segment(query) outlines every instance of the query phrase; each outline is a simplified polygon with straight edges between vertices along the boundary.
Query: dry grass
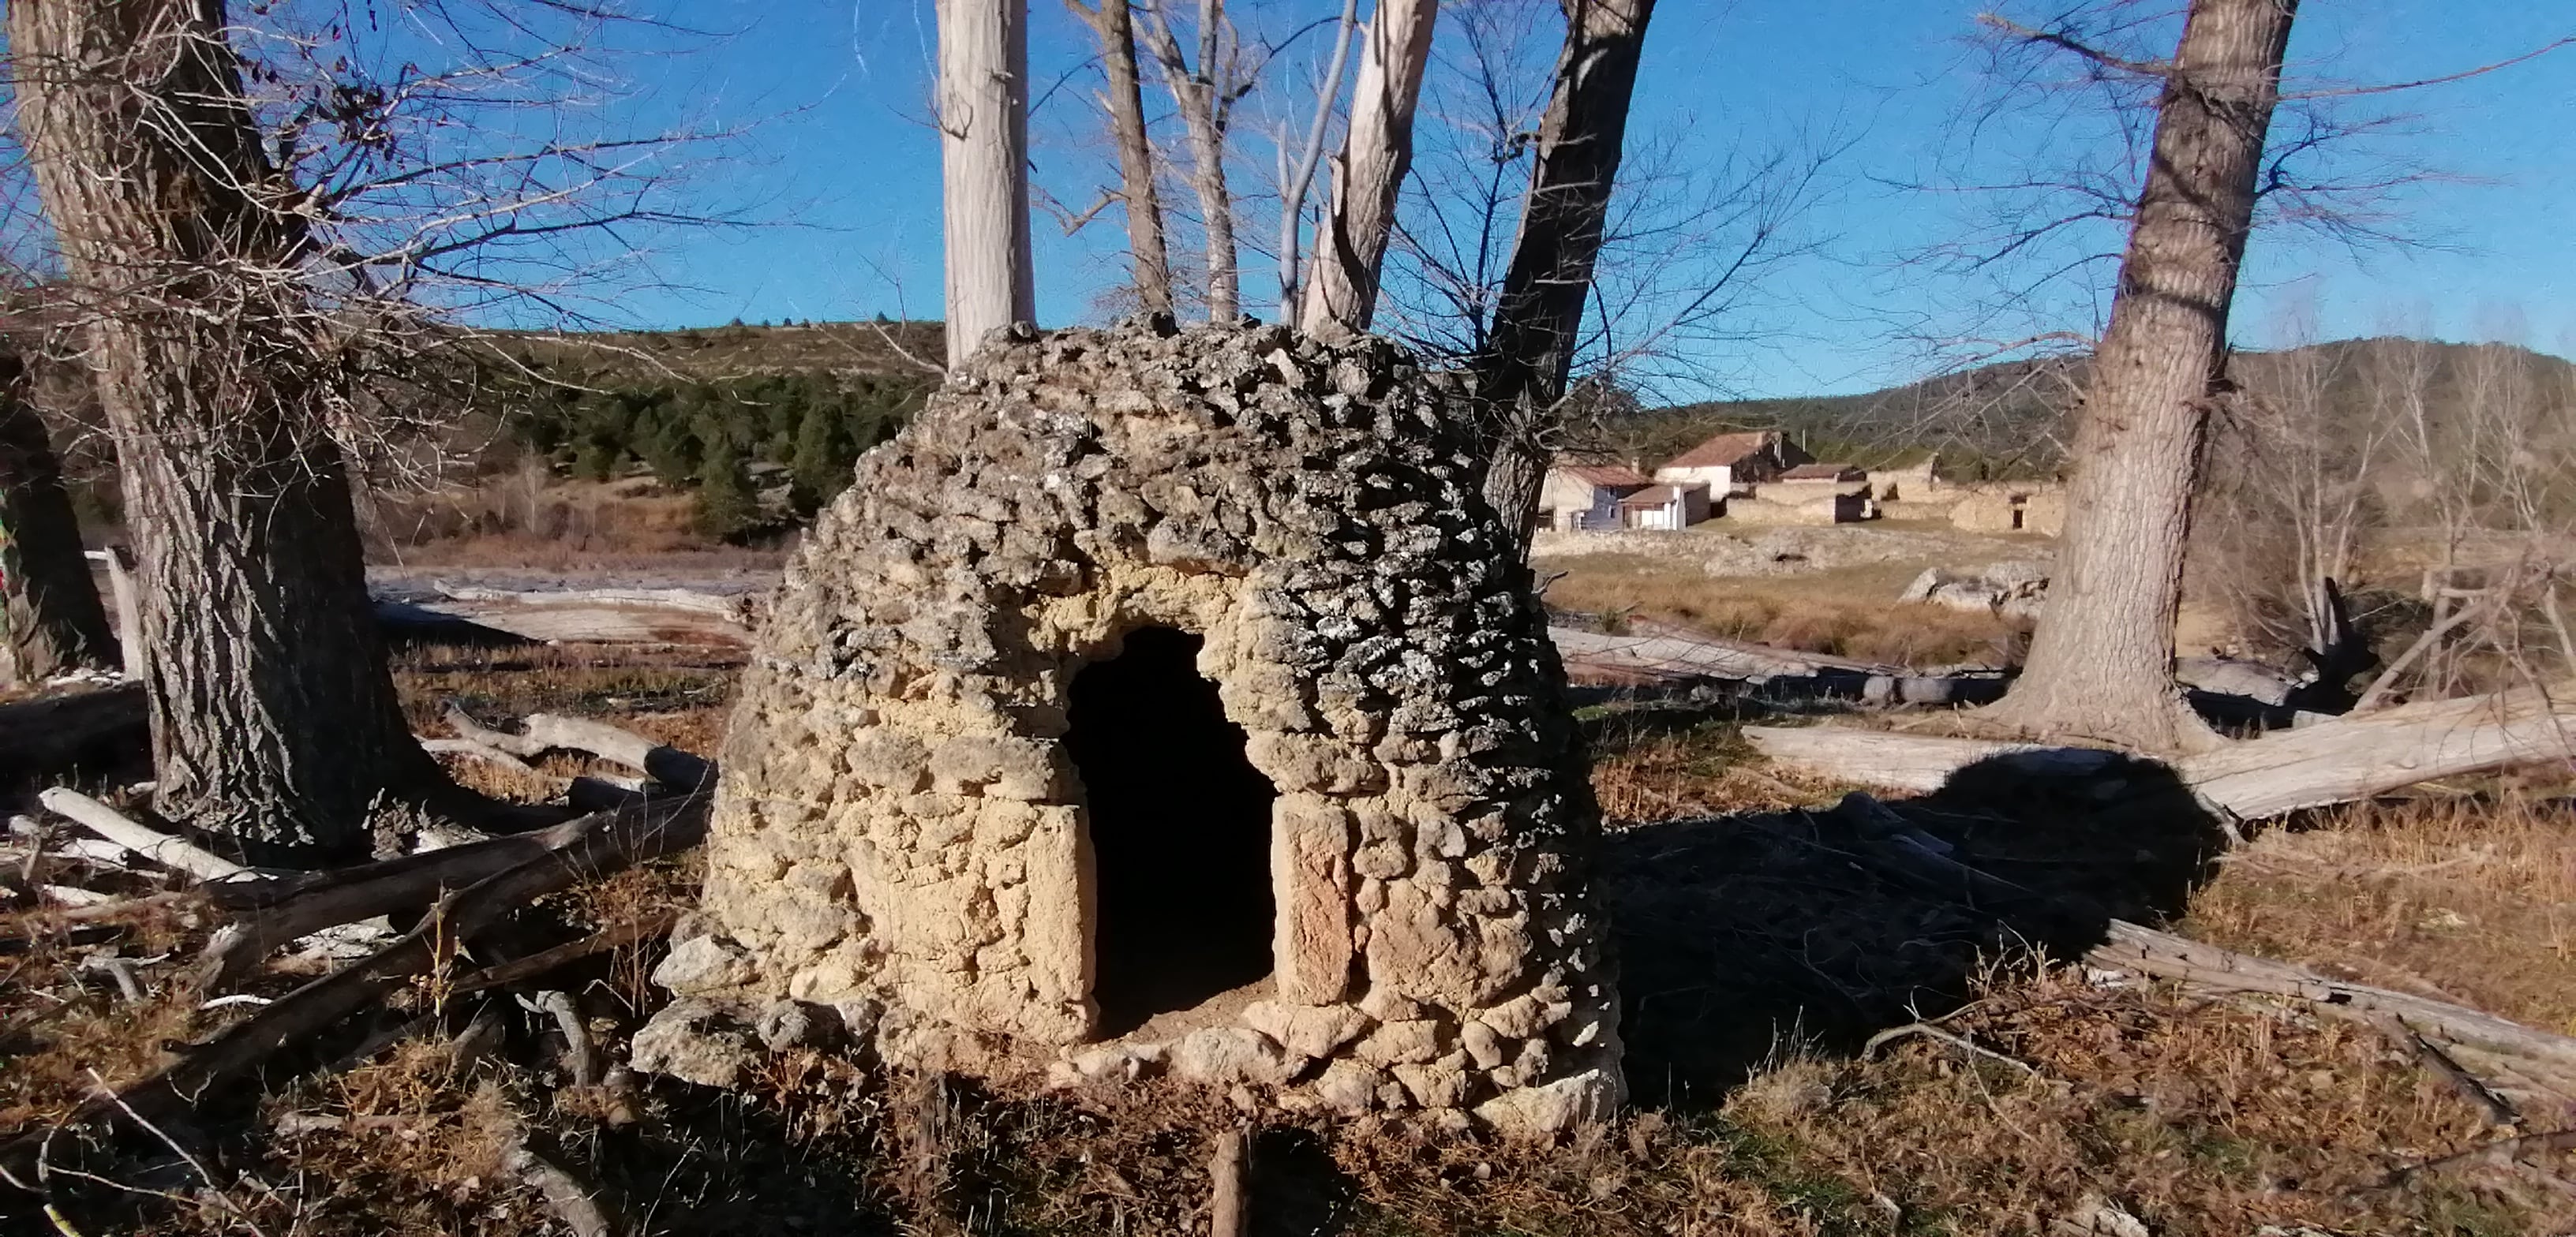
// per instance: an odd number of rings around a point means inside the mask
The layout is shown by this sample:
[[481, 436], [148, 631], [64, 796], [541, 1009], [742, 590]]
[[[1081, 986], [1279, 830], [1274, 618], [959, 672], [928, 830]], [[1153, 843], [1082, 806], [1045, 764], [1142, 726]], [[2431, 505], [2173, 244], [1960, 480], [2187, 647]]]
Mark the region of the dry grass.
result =
[[424, 492], [377, 497], [370, 519], [379, 538], [401, 558], [457, 566], [539, 567], [589, 565], [606, 555], [652, 560], [683, 551], [714, 552], [722, 547], [695, 531], [696, 501], [690, 494], [670, 492], [649, 477], [607, 482], [564, 479], [534, 465], [515, 474]]
[[2322, 815], [2299, 830], [2276, 832], [2231, 858], [2223, 875], [2195, 901], [2185, 927], [2191, 934], [2240, 950], [2300, 961], [2355, 980], [2478, 1007], [2563, 1034], [2576, 1035], [2576, 801], [2515, 794], [2500, 799], [2435, 797], [2355, 806]]
[[[2096, 986], [2078, 972], [1997, 961], [2069, 924], [2038, 915], [1983, 918], [1860, 869], [1833, 817], [1801, 811], [1846, 789], [1770, 770], [1722, 723], [1674, 731], [1618, 717], [1596, 723], [1594, 789], [1615, 825], [1601, 857], [1624, 964], [1631, 1080], [1646, 1104], [1618, 1125], [1543, 1149], [1383, 1122], [1266, 1121], [1256, 1140], [1256, 1233], [1437, 1237], [1472, 1234], [2006, 1234], [2042, 1237], [2095, 1204], [2136, 1216], [2153, 1234], [2398, 1233], [2482, 1237], [2563, 1232], [2576, 1225], [2576, 1198], [2515, 1170], [2399, 1171], [2491, 1139], [2477, 1111], [2363, 1029], [2281, 1008], [2199, 1001], [2155, 985]], [[731, 1095], [655, 1079], [630, 1094], [559, 1086], [550, 1024], [494, 994], [487, 1004], [507, 1027], [499, 1057], [460, 1074], [442, 1044], [478, 1006], [460, 999], [438, 1030], [347, 1071], [210, 1102], [197, 1118], [220, 1196], [148, 1141], [81, 1161], [118, 1181], [169, 1191], [187, 1202], [102, 1190], [62, 1192], [85, 1232], [522, 1233], [547, 1226], [541, 1200], [499, 1166], [504, 1143], [522, 1123], [645, 1233], [1159, 1234], [1203, 1231], [1209, 1139], [1241, 1118], [1220, 1096], [1162, 1090], [1005, 1103], [939, 1080], [883, 1077], [840, 1054], [798, 1050], [769, 1059]], [[2058, 890], [2086, 921], [2187, 909], [2186, 931], [2399, 987], [2416, 986], [2560, 1030], [2576, 1030], [2576, 835], [2566, 803], [2532, 795], [2355, 808], [2264, 839], [2209, 873], [2194, 860], [2207, 839], [2173, 800], [2142, 790], [2109, 805], [2079, 788], [2013, 783], [1899, 806], [1971, 862]], [[148, 971], [153, 999], [132, 1005], [58, 941], [0, 961], [0, 1130], [39, 1128], [88, 1088], [87, 1070], [131, 1078], [240, 1012], [199, 1012], [168, 964]], [[542, 709], [604, 716], [673, 744], [712, 753], [737, 664], [705, 652], [552, 647], [407, 652], [398, 670], [414, 720], [435, 734], [434, 701], [460, 696], [492, 723]], [[520, 929], [550, 941], [690, 905], [699, 874], [686, 860], [643, 868], [545, 901]], [[618, 949], [548, 980], [579, 996], [609, 1059], [662, 998], [645, 983], [657, 946]], [[1863, 1057], [1866, 1034], [1964, 1003], [1941, 1027], [2034, 1072], [1915, 1036]], [[213, 924], [149, 923], [117, 949], [186, 959]], [[337, 1119], [288, 1137], [273, 1130], [285, 1112]], [[434, 992], [409, 992], [390, 1022], [428, 1011]], [[0, 1198], [0, 1230], [24, 1214]]]
[[1921, 563], [1885, 564], [1764, 577], [1711, 577], [1672, 562], [1642, 556], [1607, 554], [1547, 560], [1550, 572], [1564, 572], [1547, 587], [1546, 600], [1552, 608], [1604, 616], [1612, 622], [1634, 618], [1657, 620], [1729, 639], [1753, 641], [1789, 649], [1918, 666], [1970, 663], [2000, 665], [2015, 661], [2027, 637], [2027, 626], [1989, 614], [1968, 613], [1928, 604], [1897, 604], [1894, 600], [1922, 569]]

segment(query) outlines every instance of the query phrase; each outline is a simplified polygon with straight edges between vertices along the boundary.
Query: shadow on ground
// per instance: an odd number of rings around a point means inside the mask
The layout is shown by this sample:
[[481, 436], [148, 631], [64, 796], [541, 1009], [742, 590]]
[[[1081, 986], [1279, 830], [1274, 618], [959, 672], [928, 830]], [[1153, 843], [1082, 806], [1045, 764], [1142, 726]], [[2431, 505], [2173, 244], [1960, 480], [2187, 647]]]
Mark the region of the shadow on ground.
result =
[[[1787, 1046], [1846, 1054], [1875, 1032], [1946, 1012], [1965, 1000], [1980, 969], [2033, 954], [2069, 960], [2100, 941], [2112, 917], [2155, 923], [2181, 912], [2190, 893], [2212, 875], [2225, 838], [2220, 825], [2163, 765], [2126, 759], [2081, 775], [2038, 773], [2003, 758], [1963, 769], [1935, 794], [1883, 805], [1672, 820], [1624, 828], [1605, 838], [1600, 877], [1621, 959], [1627, 1077], [1638, 1104], [1688, 1109], [1714, 1107], [1752, 1069]], [[1928, 863], [1905, 861], [1906, 834], [1948, 854]], [[1981, 882], [1939, 859], [1999, 878]]]

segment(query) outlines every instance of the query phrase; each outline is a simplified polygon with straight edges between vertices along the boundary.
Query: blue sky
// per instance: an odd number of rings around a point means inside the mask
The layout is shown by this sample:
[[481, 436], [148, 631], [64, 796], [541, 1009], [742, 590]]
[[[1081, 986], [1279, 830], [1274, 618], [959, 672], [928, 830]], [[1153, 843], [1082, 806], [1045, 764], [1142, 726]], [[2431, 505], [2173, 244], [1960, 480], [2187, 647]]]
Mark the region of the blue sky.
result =
[[[2029, 100], [2007, 107], [1969, 143], [1961, 115], [1992, 95], [1971, 37], [1982, 4], [1937, 0], [1662, 0], [1650, 32], [1631, 139], [1660, 137], [1685, 154], [1831, 144], [1839, 149], [1794, 227], [1809, 253], [1766, 270], [1729, 339], [1707, 343], [1666, 397], [1838, 393], [1904, 380], [1978, 349], [1969, 339], [2016, 339], [2043, 329], [2092, 330], [2107, 266], [2030, 296], [2013, 296], [2027, 272], [1968, 273], [1918, 260], [1927, 247], [1966, 234], [1992, 207], [1991, 195], [1956, 191], [2101, 145], [2097, 124]], [[688, 20], [728, 34], [679, 54], [656, 38], [629, 70], [665, 114], [751, 126], [736, 155], [707, 171], [709, 189], [748, 205], [761, 226], [659, 237], [645, 258], [656, 286], [620, 296], [612, 312], [642, 326], [938, 313], [938, 151], [922, 116], [931, 29], [928, 0], [776, 0], [772, 3], [689, 2]], [[2293, 227], [2256, 237], [2235, 319], [2240, 347], [2402, 330], [2454, 339], [2502, 338], [2576, 355], [2576, 158], [2576, 48], [2457, 84], [2347, 103], [2344, 115], [2397, 122], [2344, 157], [2347, 170], [2398, 164], [2435, 175], [2384, 203], [2375, 224], [2409, 242], [2353, 245]], [[2292, 74], [2307, 88], [2414, 80], [2500, 60], [2576, 31], [2576, 4], [2565, 0], [2309, 0], [2294, 36]], [[1042, 214], [1036, 226], [1041, 319], [1056, 325], [1095, 318], [1095, 294], [1118, 279], [1124, 235], [1112, 211], [1070, 239]], [[1078, 78], [1043, 101], [1032, 145], [1039, 182], [1078, 209], [1112, 176]], [[1033, 77], [1043, 91], [1067, 81], [1089, 54], [1087, 35], [1054, 0], [1032, 0]], [[1255, 15], [1276, 28], [1338, 7], [1320, 0], [1271, 0]], [[1259, 304], [1267, 267], [1247, 254], [1246, 305]]]

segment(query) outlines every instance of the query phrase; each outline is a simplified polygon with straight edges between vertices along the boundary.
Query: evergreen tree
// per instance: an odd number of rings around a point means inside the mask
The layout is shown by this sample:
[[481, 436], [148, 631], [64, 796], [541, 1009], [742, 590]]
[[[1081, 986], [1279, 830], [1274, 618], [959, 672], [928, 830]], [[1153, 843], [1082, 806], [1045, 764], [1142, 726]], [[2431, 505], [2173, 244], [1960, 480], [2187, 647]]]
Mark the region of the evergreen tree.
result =
[[796, 435], [791, 470], [792, 483], [791, 501], [800, 514], [811, 515], [851, 483], [851, 465], [855, 455], [838, 409], [819, 403], [807, 405]]
[[711, 436], [701, 463], [696, 518], [699, 531], [710, 538], [730, 540], [759, 523], [759, 504], [739, 451], [727, 435]]

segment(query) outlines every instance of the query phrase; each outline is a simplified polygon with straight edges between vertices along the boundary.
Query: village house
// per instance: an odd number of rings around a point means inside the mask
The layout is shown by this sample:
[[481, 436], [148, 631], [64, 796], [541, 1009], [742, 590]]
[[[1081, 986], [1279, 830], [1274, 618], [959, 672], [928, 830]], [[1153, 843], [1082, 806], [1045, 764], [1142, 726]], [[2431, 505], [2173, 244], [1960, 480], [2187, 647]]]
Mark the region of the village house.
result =
[[1819, 516], [1818, 522], [1837, 523], [1863, 521], [1876, 518], [1878, 511], [1871, 490], [1869, 472], [1846, 464], [1809, 463], [1790, 468], [1758, 486], [1761, 499]]
[[1654, 481], [1670, 484], [1704, 483], [1721, 508], [1724, 500], [1751, 484], [1768, 480], [1795, 466], [1813, 462], [1813, 457], [1778, 431], [1753, 431], [1717, 434], [1656, 469]]
[[1661, 484], [1635, 470], [1612, 464], [1589, 464], [1560, 461], [1545, 477], [1536, 526], [1561, 531], [1621, 529], [1680, 529], [1710, 518], [1710, 488], [1703, 483]]
[[1710, 489], [1705, 483], [1654, 484], [1626, 496], [1619, 503], [1622, 525], [1631, 528], [1672, 530], [1684, 528], [1709, 519], [1711, 510]]

